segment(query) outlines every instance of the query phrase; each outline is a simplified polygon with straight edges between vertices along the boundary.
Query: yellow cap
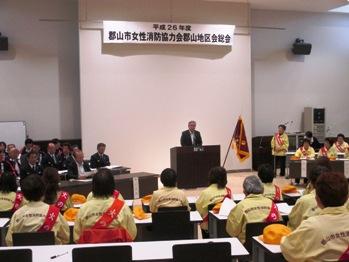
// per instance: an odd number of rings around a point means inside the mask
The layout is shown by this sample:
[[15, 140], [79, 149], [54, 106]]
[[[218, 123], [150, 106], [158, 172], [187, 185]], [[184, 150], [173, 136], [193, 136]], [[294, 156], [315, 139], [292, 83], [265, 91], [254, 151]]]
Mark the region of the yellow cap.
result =
[[136, 219], [141, 220], [146, 219], [150, 217], [150, 215], [145, 213], [142, 207], [143, 206], [134, 206], [133, 209], [133, 214]]
[[152, 197], [152, 195], [147, 195], [141, 198], [143, 204], [149, 204]]
[[285, 193], [296, 193], [298, 192], [296, 187], [292, 185], [285, 185], [287, 186], [283, 187], [282, 192]]
[[64, 215], [64, 218], [68, 221], [73, 221], [71, 222], [75, 221], [77, 213], [78, 213], [79, 209], [75, 208], [70, 208], [65, 211], [63, 217]]
[[75, 204], [82, 204], [86, 202], [86, 197], [84, 195], [78, 194], [73, 194], [71, 197], [71, 199], [74, 205]]
[[222, 207], [222, 202], [220, 202], [216, 204], [215, 205], [212, 209], [213, 213], [218, 214], [220, 211], [221, 205]]
[[291, 156], [290, 160], [294, 160], [292, 161], [296, 160], [299, 160], [300, 158], [295, 156]]
[[282, 224], [273, 224], [266, 226], [263, 231], [263, 235], [260, 236], [260, 238], [264, 243], [269, 244], [273, 244], [277, 245], [280, 244], [282, 237], [289, 235], [292, 232], [291, 229]]

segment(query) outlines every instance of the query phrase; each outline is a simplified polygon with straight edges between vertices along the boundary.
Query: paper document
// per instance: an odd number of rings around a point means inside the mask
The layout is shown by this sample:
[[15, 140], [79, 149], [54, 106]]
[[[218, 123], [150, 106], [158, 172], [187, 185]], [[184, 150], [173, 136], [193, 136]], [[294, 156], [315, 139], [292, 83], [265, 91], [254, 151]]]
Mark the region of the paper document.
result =
[[233, 200], [236, 201], [240, 201], [244, 200], [246, 196], [244, 195], [246, 194], [233, 194]]
[[108, 166], [105, 166], [105, 168], [109, 169], [113, 169], [121, 167], [122, 166], [116, 165], [112, 165]]
[[70, 181], [75, 182], [73, 181], [84, 182], [92, 182], [92, 179], [70, 179]]
[[293, 207], [294, 206], [290, 206], [286, 203], [278, 203], [276, 204], [280, 213], [287, 215], [290, 213]]
[[236, 206], [236, 203], [232, 200], [228, 198], [226, 198], [223, 202], [220, 209], [219, 214], [221, 216], [225, 216], [227, 217], [232, 209]]

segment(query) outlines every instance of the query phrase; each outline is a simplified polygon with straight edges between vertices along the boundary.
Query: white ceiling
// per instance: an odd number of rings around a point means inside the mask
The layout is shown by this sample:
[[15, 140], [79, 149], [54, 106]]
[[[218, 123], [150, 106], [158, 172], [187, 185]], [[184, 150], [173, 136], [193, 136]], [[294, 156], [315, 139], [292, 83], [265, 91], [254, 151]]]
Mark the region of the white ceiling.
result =
[[348, 0], [205, 0], [203, 1], [222, 2], [230, 2], [249, 3], [252, 9], [262, 9], [279, 10], [298, 11], [321, 12], [326, 12], [330, 10], [344, 5], [349, 4]]

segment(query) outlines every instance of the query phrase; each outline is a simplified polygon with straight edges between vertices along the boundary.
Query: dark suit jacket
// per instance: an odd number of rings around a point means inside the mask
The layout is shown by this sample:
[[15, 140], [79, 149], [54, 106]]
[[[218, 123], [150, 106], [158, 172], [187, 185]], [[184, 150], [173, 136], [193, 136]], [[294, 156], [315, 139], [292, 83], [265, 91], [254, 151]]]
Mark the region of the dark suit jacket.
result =
[[27, 148], [25, 147], [24, 146], [20, 152], [21, 155], [23, 155], [27, 154], [30, 150], [27, 151]]
[[187, 130], [182, 132], [181, 139], [180, 141], [182, 146], [202, 146], [202, 140], [200, 132], [195, 130], [194, 133], [195, 136], [194, 141], [194, 145], [192, 142], [190, 132], [191, 131]]
[[6, 160], [2, 162], [0, 162], [0, 174], [2, 173], [2, 169], [4, 172], [8, 172], [12, 173], [12, 169], [10, 163]]
[[[67, 167], [68, 172], [67, 173], [67, 179], [78, 179], [79, 177], [78, 166], [74, 159], [73, 161], [69, 162], [68, 166]], [[85, 172], [87, 172], [91, 171], [91, 170], [87, 161], [85, 161], [84, 160], [83, 165]]]
[[60, 165], [59, 166], [59, 170], [67, 170], [68, 166], [71, 162], [75, 162], [74, 161], [73, 157], [69, 154], [68, 156], [64, 156], [62, 153], [59, 157], [59, 161]]
[[103, 167], [108, 166], [110, 165], [109, 156], [104, 154], [103, 154], [102, 158], [98, 153], [93, 154], [90, 159], [90, 164], [91, 168], [99, 168]]
[[[23, 167], [24, 166], [26, 165], [28, 161], [27, 160], [27, 154], [23, 154], [25, 155], [21, 155], [20, 159], [20, 163]], [[41, 166], [42, 168], [42, 164], [44, 157], [44, 153], [40, 151], [38, 154], [38, 160], [37, 164]]]
[[36, 165], [34, 169], [32, 168], [31, 167], [28, 162], [24, 164], [26, 165], [22, 165], [20, 172], [20, 176], [21, 180], [28, 176], [32, 174], [35, 174], [42, 175], [42, 167], [40, 165]]
[[313, 142], [311, 143], [311, 147], [313, 147], [315, 151], [318, 151], [322, 146], [322, 145], [315, 136], [314, 138], [313, 136]]
[[42, 162], [42, 166], [44, 170], [47, 167], [53, 167], [58, 169], [60, 165], [60, 159], [58, 155], [55, 155], [56, 163], [55, 162], [52, 156], [51, 158], [51, 155], [47, 154], [46, 154], [43, 157]]
[[[21, 166], [18, 162], [18, 161], [8, 158], [7, 163], [9, 164], [10, 170], [9, 172], [13, 173], [14, 175], [19, 176], [20, 174], [19, 175], [21, 167]], [[16, 164], [18, 165], [19, 171], [18, 173], [16, 169]]]

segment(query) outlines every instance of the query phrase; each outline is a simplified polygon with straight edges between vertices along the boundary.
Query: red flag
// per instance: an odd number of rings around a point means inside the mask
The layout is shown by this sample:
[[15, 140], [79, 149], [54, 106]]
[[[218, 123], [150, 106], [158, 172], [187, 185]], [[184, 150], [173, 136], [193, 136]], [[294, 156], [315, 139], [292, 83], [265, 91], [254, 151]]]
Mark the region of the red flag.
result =
[[245, 160], [250, 156], [248, 144], [246, 136], [246, 134], [242, 118], [240, 116], [236, 125], [233, 137], [232, 149], [237, 151], [236, 152], [237, 156], [241, 162]]

